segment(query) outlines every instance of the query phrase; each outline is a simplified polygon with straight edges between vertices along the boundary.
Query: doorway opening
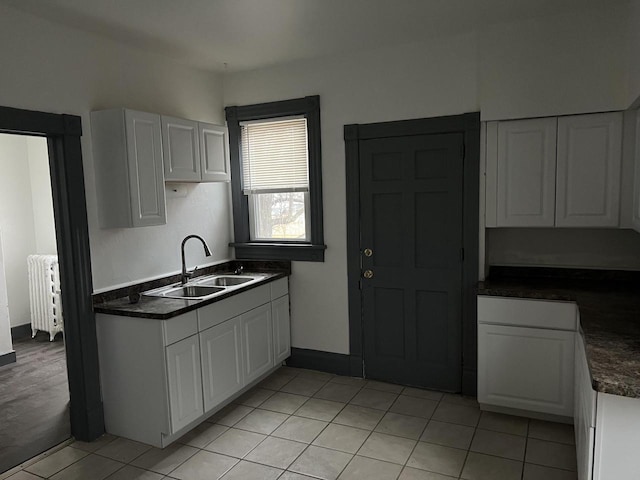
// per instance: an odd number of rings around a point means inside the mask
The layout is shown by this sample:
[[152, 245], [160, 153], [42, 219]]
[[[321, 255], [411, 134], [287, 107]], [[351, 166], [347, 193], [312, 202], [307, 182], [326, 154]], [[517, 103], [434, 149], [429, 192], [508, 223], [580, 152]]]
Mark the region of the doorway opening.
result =
[[[0, 179], [0, 339], [5, 366], [0, 367], [0, 411], [8, 412], [0, 427], [0, 473], [70, 438], [69, 395], [63, 332], [62, 294], [60, 285], [47, 138], [22, 135], [0, 134], [0, 171], [4, 172]], [[13, 355], [6, 356], [8, 349], [13, 350]]]
[[[58, 357], [66, 357], [66, 366], [55, 372], [59, 379], [68, 378], [68, 383], [61, 381], [62, 397], [68, 400], [68, 408], [64, 407], [58, 417], [66, 418], [67, 430], [62, 431], [63, 439], [71, 434], [76, 440], [92, 441], [105, 431], [99, 381], [97, 346], [92, 300], [92, 288], [87, 218], [80, 138], [82, 134], [81, 117], [0, 107], [0, 133], [24, 137], [17, 140], [33, 143], [33, 149], [41, 152], [40, 162], [48, 163], [50, 177], [45, 179], [41, 171], [40, 181], [49, 182], [53, 208], [53, 223], [55, 231], [55, 241], [45, 234], [40, 235], [40, 247], [51, 251], [54, 247], [57, 254], [59, 277], [55, 272], [55, 263], [51, 257], [47, 263], [54, 286], [45, 287], [52, 290], [52, 295], [61, 297], [53, 301], [54, 326], [50, 328], [44, 323], [36, 325], [36, 339], [53, 348], [58, 347]], [[6, 308], [0, 318], [0, 362], [7, 364], [0, 366], [0, 398], [18, 398], [35, 405], [26, 415], [41, 420], [47, 413], [38, 402], [51, 403], [51, 398], [41, 399], [42, 393], [46, 394], [46, 387], [41, 383], [20, 397], [19, 387], [6, 382], [10, 370], [21, 365], [12, 361], [21, 354], [21, 341], [17, 339], [15, 351], [11, 344], [9, 312], [15, 318], [16, 336], [32, 336], [30, 321], [28, 327], [22, 315]], [[29, 197], [34, 204], [34, 197], [25, 196], [28, 187], [18, 187], [6, 208], [20, 210]], [[46, 221], [32, 210], [33, 231], [52, 227], [50, 216]], [[13, 408], [2, 408], [0, 429], [5, 429], [16, 412]], [[18, 304], [8, 296], [7, 303], [0, 297], [0, 312], [5, 303], [10, 306]], [[29, 435], [26, 427], [11, 434], [23, 437]], [[3, 227], [6, 246], [7, 229], [17, 229], [15, 223]], [[56, 362], [50, 359], [47, 365], [53, 376]], [[65, 328], [62, 334], [56, 331], [62, 322]], [[2, 463], [0, 472], [13, 465]], [[39, 248], [35, 239], [31, 246], [35, 251]], [[29, 298], [29, 287], [21, 293]], [[16, 216], [24, 222], [26, 214]], [[64, 309], [60, 299], [64, 293]], [[43, 451], [53, 445], [41, 446]], [[9, 340], [9, 352], [4, 351]], [[29, 452], [29, 458], [39, 452]], [[19, 195], [23, 196], [20, 204], [17, 199]]]
[[478, 221], [480, 118], [477, 112], [462, 115], [361, 125], [345, 125], [347, 204], [347, 243], [351, 373], [395, 383], [474, 395], [476, 390], [476, 315], [475, 286], [478, 268]]

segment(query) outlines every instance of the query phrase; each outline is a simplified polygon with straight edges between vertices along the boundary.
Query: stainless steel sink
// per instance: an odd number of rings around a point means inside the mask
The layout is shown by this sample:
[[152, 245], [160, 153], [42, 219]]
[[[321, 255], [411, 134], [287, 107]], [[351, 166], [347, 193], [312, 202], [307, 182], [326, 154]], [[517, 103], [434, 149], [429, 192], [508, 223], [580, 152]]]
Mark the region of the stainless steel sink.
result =
[[202, 300], [207, 299], [258, 281], [263, 279], [268, 275], [255, 274], [257, 275], [222, 275], [216, 274], [193, 279], [193, 280], [185, 285], [176, 284], [169, 286], [155, 289], [143, 293], [143, 295], [170, 298], [183, 299]]
[[189, 299], [203, 299], [225, 291], [225, 288], [213, 286], [190, 285], [182, 286], [176, 286], [174, 285], [169, 287], [165, 287], [146, 292], [143, 293], [146, 295], [164, 297], [168, 298]]
[[241, 285], [256, 279], [254, 277], [244, 276], [218, 276], [216, 277], [208, 278], [197, 282], [198, 285], [206, 285], [226, 287], [233, 286]]

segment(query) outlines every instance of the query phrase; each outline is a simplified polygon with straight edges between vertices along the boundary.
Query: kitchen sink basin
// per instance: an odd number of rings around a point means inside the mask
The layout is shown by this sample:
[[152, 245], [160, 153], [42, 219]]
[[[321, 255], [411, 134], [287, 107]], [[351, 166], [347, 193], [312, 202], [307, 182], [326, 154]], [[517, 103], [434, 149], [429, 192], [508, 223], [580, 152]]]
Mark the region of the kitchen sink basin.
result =
[[254, 280], [254, 277], [242, 276], [218, 276], [216, 277], [210, 278], [196, 282], [200, 285], [206, 285], [226, 287], [233, 286], [241, 285]]
[[178, 286], [173, 285], [171, 286], [153, 290], [145, 293], [146, 295], [173, 298], [202, 299], [224, 291], [225, 289], [221, 287], [211, 286], [192, 285]]
[[194, 279], [185, 285], [176, 284], [144, 292], [144, 295], [170, 298], [183, 299], [202, 300], [207, 299], [258, 281], [264, 279], [266, 275], [219, 275], [200, 276]]

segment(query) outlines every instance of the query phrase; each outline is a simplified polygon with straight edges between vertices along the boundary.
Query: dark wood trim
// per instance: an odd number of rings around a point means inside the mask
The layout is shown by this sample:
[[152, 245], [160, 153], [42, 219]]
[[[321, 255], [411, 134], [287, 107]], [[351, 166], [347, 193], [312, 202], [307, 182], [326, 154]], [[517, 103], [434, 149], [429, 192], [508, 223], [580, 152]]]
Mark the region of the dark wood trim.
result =
[[[362, 368], [352, 370], [352, 357], [349, 355], [315, 350], [295, 348], [291, 348], [291, 356], [286, 360], [286, 364], [292, 367], [310, 369], [347, 376], [362, 377]], [[361, 366], [361, 358], [356, 363]]]
[[13, 351], [8, 353], [0, 355], [0, 367], [11, 364], [16, 362], [16, 355], [15, 351]]
[[324, 262], [324, 257], [325, 245], [298, 244], [280, 244], [258, 243], [230, 243], [230, 246], [235, 247], [236, 258], [241, 259], [254, 260], [258, 260], [267, 258], [271, 260], [310, 261], [315, 261]]
[[0, 132], [43, 136], [47, 137], [48, 142], [54, 213], [61, 282], [65, 314], [65, 342], [70, 395], [71, 431], [76, 440], [91, 441], [104, 433], [104, 422], [99, 380], [98, 359], [95, 320], [92, 305], [92, 295], [93, 291], [81, 145], [81, 118], [73, 115], [62, 115], [0, 107]]
[[[236, 248], [236, 259], [264, 259], [310, 261], [324, 261], [323, 209], [322, 192], [322, 174], [320, 116], [319, 96], [309, 96], [302, 98], [243, 106], [229, 106], [225, 108], [227, 122], [229, 131], [232, 197], [234, 224], [234, 237], [237, 243], [229, 244]], [[311, 223], [310, 229], [311, 241], [305, 245], [312, 248], [304, 249], [286, 242], [269, 244], [250, 241], [248, 198], [242, 192], [242, 176], [240, 134], [240, 122], [289, 116], [304, 115], [307, 120], [307, 128], [309, 151], [309, 200]]]
[[477, 385], [477, 313], [475, 287], [478, 276], [479, 171], [480, 143], [480, 112], [466, 114], [432, 118], [365, 124], [357, 124], [345, 125], [344, 130], [346, 166], [348, 303], [350, 342], [350, 354], [355, 357], [362, 356], [363, 337], [361, 311], [360, 280], [360, 238], [359, 141], [368, 139], [443, 133], [462, 133], [464, 137], [465, 153], [463, 179], [464, 187], [463, 212], [463, 244], [465, 255], [463, 267], [462, 318], [462, 393], [475, 396]]
[[361, 275], [360, 254], [360, 233], [359, 226], [360, 220], [359, 149], [359, 125], [348, 125], [344, 127], [346, 158], [347, 232], [348, 313], [349, 317], [349, 332], [350, 354], [362, 359], [363, 353], [363, 334], [361, 314], [362, 310], [360, 290]]
[[27, 323], [19, 326], [11, 327], [11, 337], [13, 341], [30, 337], [32, 334], [31, 324]]

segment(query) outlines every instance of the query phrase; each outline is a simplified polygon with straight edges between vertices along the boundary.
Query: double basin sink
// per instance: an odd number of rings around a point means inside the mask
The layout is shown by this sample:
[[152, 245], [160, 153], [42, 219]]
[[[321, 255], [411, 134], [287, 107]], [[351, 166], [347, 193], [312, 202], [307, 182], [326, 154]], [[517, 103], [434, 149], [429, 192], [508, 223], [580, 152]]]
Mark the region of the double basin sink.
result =
[[231, 275], [218, 274], [199, 277], [191, 281], [184, 285], [180, 284], [175, 284], [144, 292], [143, 295], [169, 298], [199, 300], [205, 300], [248, 285], [263, 280], [267, 276], [258, 274], [246, 275]]

